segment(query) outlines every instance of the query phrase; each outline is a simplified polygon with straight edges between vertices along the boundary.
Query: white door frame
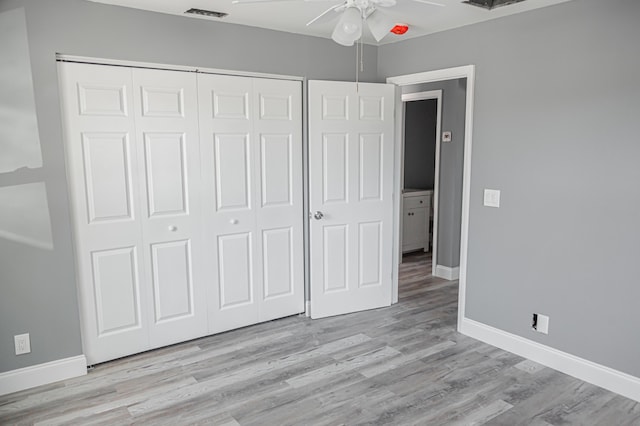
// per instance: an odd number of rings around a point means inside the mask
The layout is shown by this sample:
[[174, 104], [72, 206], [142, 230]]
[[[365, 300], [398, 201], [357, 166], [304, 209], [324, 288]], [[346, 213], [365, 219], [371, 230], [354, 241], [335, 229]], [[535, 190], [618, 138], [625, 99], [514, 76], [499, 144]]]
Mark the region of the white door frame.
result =
[[[401, 180], [401, 192], [404, 187], [405, 138], [405, 125], [404, 118], [407, 102], [423, 100], [436, 99], [437, 103], [435, 138], [435, 160], [433, 201], [432, 199], [433, 216], [432, 261], [432, 275], [436, 276], [437, 254], [438, 228], [439, 182], [440, 154], [441, 150], [441, 133], [442, 101], [442, 90], [434, 90], [416, 93], [404, 94], [401, 97], [403, 111], [402, 122], [398, 125], [402, 126], [401, 137], [400, 141], [401, 147], [401, 168], [400, 172]], [[403, 232], [399, 232], [399, 263], [402, 263]], [[398, 201], [400, 205], [400, 217], [404, 216], [403, 205], [403, 197], [398, 197]], [[403, 224], [399, 223], [400, 227]]]
[[[475, 65], [470, 65], [457, 67], [386, 78], [387, 82], [401, 86], [442, 81], [463, 78], [467, 79], [465, 119], [464, 155], [461, 224], [460, 263], [458, 306], [458, 330], [460, 330], [465, 311], [468, 244], [469, 212], [470, 194], [473, 116], [475, 78]], [[396, 208], [394, 214], [394, 243], [396, 248], [393, 252], [393, 272], [392, 289], [393, 303], [398, 302], [398, 269], [400, 260], [398, 246], [400, 240], [399, 236], [400, 204], [396, 202]], [[401, 143], [395, 145], [395, 161], [394, 192], [400, 199], [401, 195]], [[401, 94], [397, 90], [396, 99], [397, 104], [396, 113], [396, 140], [401, 140], [402, 125], [403, 121], [401, 103]]]

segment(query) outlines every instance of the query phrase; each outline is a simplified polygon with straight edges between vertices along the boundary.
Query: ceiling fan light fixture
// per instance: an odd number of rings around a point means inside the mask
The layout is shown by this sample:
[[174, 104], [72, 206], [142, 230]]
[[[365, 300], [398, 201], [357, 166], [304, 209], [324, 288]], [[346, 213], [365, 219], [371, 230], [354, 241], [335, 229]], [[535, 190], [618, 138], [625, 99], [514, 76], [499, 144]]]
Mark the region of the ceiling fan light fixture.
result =
[[346, 46], [352, 46], [356, 40], [360, 39], [362, 32], [362, 19], [360, 10], [355, 7], [348, 7], [343, 13], [332, 34], [332, 39], [339, 44]]
[[376, 10], [368, 16], [366, 20], [370, 31], [373, 36], [378, 43], [391, 31], [395, 24], [391, 19], [379, 10]]
[[408, 31], [409, 27], [407, 24], [397, 24], [389, 31], [397, 35], [402, 35], [406, 33]]

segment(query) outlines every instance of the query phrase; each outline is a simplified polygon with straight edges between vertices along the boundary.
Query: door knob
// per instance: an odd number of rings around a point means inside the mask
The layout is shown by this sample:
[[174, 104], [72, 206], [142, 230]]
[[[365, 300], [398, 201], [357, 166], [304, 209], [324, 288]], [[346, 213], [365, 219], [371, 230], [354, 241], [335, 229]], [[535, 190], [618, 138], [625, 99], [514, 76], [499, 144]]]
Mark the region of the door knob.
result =
[[313, 217], [317, 220], [321, 220], [323, 218], [324, 214], [320, 211], [316, 211], [313, 215]]

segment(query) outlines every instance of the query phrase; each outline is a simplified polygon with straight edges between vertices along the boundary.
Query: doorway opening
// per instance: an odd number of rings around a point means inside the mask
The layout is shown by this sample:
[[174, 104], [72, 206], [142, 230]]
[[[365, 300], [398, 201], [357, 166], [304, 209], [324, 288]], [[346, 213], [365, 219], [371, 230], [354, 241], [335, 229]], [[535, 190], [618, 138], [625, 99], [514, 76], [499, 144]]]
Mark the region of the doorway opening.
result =
[[402, 190], [400, 232], [400, 243], [402, 254], [401, 263], [405, 256], [418, 250], [431, 253], [432, 263], [431, 274], [436, 275], [438, 240], [438, 211], [439, 192], [440, 140], [442, 116], [442, 98], [443, 90], [436, 90], [402, 94], [402, 103], [404, 120], [401, 124], [403, 128], [401, 172], [401, 186]]
[[[471, 153], [475, 72], [474, 65], [465, 66], [388, 78], [387, 82], [399, 86], [396, 92], [396, 140], [403, 142], [396, 145], [395, 181], [396, 207], [394, 217], [394, 262], [392, 300], [395, 304], [398, 299], [398, 272], [402, 257], [402, 236], [404, 172], [405, 103], [420, 99], [421, 93], [438, 90], [442, 90], [441, 106], [442, 110], [442, 127], [437, 132], [441, 139], [437, 174], [438, 183], [434, 182], [434, 193], [438, 189], [438, 194], [434, 198], [434, 218], [436, 239], [434, 243], [436, 256], [432, 260], [433, 275], [451, 279], [459, 278], [458, 307], [458, 329], [460, 329], [465, 312], [466, 278], [469, 214]], [[445, 142], [452, 161], [444, 163], [444, 134], [451, 132], [451, 142]], [[451, 121], [445, 118], [446, 108], [454, 106], [457, 110], [450, 112]], [[448, 100], [446, 95], [450, 92], [457, 95], [458, 101]], [[447, 249], [442, 245], [445, 241], [451, 244]]]

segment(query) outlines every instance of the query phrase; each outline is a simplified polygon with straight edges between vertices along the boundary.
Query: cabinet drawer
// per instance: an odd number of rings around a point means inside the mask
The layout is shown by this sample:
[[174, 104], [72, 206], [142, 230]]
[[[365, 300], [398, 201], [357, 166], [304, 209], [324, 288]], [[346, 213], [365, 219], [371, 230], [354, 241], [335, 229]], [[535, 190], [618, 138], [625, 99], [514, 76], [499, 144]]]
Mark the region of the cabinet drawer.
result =
[[430, 206], [430, 196], [426, 195], [423, 196], [405, 197], [403, 202], [403, 206], [405, 211], [408, 209], [422, 207], [426, 207]]

